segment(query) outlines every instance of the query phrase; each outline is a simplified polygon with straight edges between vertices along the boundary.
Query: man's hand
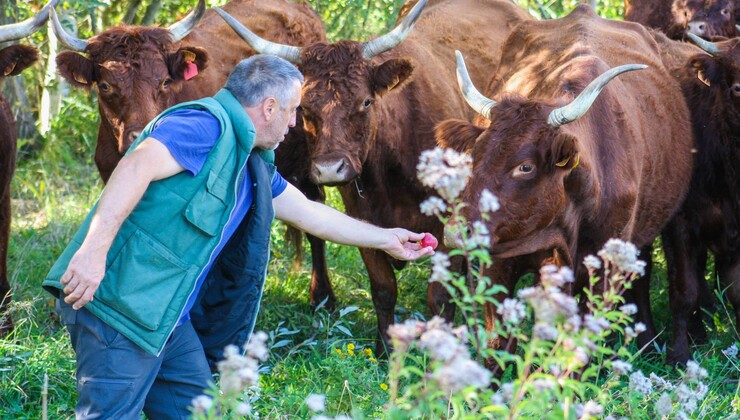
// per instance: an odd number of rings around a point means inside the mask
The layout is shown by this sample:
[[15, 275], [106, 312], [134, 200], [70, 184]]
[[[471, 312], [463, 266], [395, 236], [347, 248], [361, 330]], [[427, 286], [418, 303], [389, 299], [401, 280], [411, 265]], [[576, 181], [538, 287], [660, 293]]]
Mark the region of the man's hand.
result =
[[425, 233], [416, 233], [400, 228], [387, 229], [391, 234], [391, 239], [387, 245], [381, 248], [383, 250], [394, 258], [401, 260], [415, 260], [424, 257], [433, 255], [435, 250], [430, 246], [422, 247], [419, 242], [425, 237]]
[[83, 307], [91, 301], [103, 278], [105, 273], [105, 267], [106, 257], [105, 253], [97, 252], [89, 252], [81, 247], [74, 255], [60, 281], [65, 286], [63, 292], [67, 295], [64, 300], [67, 303], [72, 305], [73, 309], [77, 310]]

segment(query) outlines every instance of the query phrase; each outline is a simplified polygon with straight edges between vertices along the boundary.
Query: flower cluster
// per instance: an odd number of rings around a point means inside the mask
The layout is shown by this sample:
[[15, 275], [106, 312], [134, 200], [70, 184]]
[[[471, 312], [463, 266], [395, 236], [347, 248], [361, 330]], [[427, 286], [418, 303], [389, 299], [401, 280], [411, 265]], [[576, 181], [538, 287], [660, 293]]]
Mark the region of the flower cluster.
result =
[[[467, 154], [457, 152], [451, 149], [444, 149], [437, 147], [434, 149], [422, 152], [419, 163], [417, 166], [417, 175], [422, 184], [435, 189], [447, 202], [451, 202], [457, 198], [465, 187], [472, 172], [472, 158]], [[441, 208], [439, 207], [430, 207], [431, 208]]]
[[639, 251], [634, 244], [613, 238], [606, 242], [602, 249], [598, 253], [604, 262], [615, 269], [625, 273], [634, 273], [640, 275], [644, 275], [646, 263], [638, 259]]
[[413, 345], [428, 353], [437, 366], [430, 375], [430, 376], [447, 395], [458, 392], [470, 386], [480, 389], [489, 386], [491, 379], [491, 373], [481, 365], [471, 359], [469, 349], [464, 345], [467, 341], [467, 328], [463, 326], [454, 329], [441, 318], [436, 316], [426, 323], [416, 320], [408, 320], [401, 324], [394, 324], [389, 328], [388, 333], [392, 339], [396, 353], [401, 349], [408, 349]]

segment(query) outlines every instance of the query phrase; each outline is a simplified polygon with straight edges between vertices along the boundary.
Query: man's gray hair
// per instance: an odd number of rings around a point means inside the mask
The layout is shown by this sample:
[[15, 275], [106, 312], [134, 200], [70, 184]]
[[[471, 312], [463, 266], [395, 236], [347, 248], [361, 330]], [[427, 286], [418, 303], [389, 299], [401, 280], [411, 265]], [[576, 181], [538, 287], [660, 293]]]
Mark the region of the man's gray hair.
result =
[[296, 67], [286, 60], [276, 56], [268, 55], [255, 55], [239, 62], [228, 77], [225, 88], [230, 91], [243, 106], [250, 107], [257, 105], [269, 97], [275, 97], [283, 110], [287, 105], [293, 93], [291, 88], [295, 81], [303, 83], [304, 77]]

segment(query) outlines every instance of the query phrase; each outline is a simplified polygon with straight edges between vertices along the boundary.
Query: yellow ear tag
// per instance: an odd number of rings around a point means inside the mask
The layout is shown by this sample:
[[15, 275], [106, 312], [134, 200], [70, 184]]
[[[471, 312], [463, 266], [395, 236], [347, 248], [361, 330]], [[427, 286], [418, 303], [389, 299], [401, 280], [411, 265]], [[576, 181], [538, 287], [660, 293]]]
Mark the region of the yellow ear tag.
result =
[[577, 154], [576, 155], [575, 161], [572, 167], [573, 170], [575, 168], [579, 165], [580, 161], [580, 156], [581, 155]]
[[563, 167], [567, 164], [570, 159], [570, 157], [568, 157], [561, 161], [556, 163], [555, 165], [559, 167]]
[[196, 57], [195, 53], [192, 52], [187, 50], [185, 50], [181, 52], [185, 61], [191, 61], [189, 62], [195, 61]]

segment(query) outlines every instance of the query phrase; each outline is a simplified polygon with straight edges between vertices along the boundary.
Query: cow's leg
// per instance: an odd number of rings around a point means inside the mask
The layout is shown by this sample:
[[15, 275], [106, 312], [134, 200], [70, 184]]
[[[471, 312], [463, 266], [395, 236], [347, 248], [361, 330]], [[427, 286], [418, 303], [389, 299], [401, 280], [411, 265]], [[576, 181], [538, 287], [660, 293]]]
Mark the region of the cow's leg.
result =
[[704, 321], [706, 317], [706, 313], [715, 313], [714, 299], [708, 282], [706, 281], [705, 276], [708, 253], [706, 247], [703, 247], [703, 251], [698, 254], [699, 259], [696, 265], [696, 278], [698, 279], [699, 309], [693, 313], [689, 320], [688, 329], [689, 335], [693, 342], [703, 343], [707, 341], [707, 333]]
[[325, 308], [331, 312], [335, 307], [336, 299], [329, 278], [325, 253], [325, 241], [312, 235], [305, 234], [311, 247], [312, 267], [312, 272], [310, 288], [310, 300], [312, 305], [316, 306], [326, 299]]
[[703, 281], [703, 278], [698, 278], [698, 265], [701, 260], [702, 252], [706, 252], [695, 237], [690, 233], [685, 215], [679, 214], [668, 224], [663, 233], [663, 243], [666, 256], [668, 272], [670, 311], [671, 311], [673, 336], [668, 351], [667, 363], [671, 364], [684, 363], [690, 358], [690, 352], [687, 328], [692, 314], [699, 309], [699, 281]]
[[394, 312], [397, 299], [397, 285], [395, 275], [388, 259], [383, 251], [372, 249], [360, 248], [360, 252], [367, 269], [371, 287], [371, 292], [378, 322], [378, 340], [376, 348], [376, 355], [381, 356], [389, 354], [392, 350], [391, 342], [387, 331], [389, 326], [394, 323]]
[[650, 348], [649, 346], [652, 342], [656, 338], [657, 334], [652, 315], [650, 301], [650, 284], [653, 266], [652, 255], [652, 243], [642, 248], [640, 252], [641, 259], [646, 262], [645, 274], [634, 281], [631, 289], [625, 295], [626, 300], [634, 302], [638, 309], [636, 316], [636, 321], [641, 322], [646, 326], [646, 331], [638, 335], [637, 340], [639, 348]]
[[733, 306], [736, 318], [736, 328], [740, 328], [740, 255], [732, 252], [719, 256], [715, 256], [715, 262], [718, 274], [723, 285], [727, 290], [728, 297]]
[[10, 221], [10, 200], [9, 185], [0, 187], [0, 337], [3, 337], [13, 329], [13, 324], [9, 314], [7, 314], [7, 307], [11, 297], [10, 288], [7, 270], [7, 255], [9, 239]]

